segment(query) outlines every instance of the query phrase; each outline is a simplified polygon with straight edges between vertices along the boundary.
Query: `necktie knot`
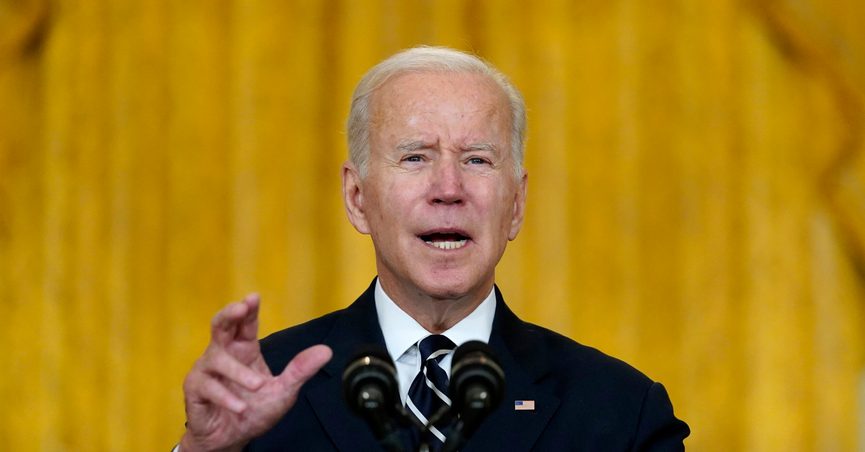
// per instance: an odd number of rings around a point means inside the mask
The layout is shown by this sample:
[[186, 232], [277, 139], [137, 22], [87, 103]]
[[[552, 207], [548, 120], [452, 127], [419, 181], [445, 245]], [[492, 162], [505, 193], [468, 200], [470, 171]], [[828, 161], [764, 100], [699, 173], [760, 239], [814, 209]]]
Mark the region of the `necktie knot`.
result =
[[437, 363], [440, 363], [445, 356], [455, 348], [455, 344], [445, 336], [441, 335], [430, 335], [419, 342], [419, 349], [421, 356], [421, 361], [423, 366], [429, 359], [435, 359]]

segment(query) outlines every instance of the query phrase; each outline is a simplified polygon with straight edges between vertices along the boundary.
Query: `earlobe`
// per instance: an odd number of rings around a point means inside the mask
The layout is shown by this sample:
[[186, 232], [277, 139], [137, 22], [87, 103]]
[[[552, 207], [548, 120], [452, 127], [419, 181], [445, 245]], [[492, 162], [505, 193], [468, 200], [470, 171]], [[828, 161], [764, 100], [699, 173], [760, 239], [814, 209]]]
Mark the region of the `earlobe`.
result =
[[527, 173], [524, 169], [522, 175], [519, 179], [514, 201], [513, 215], [510, 229], [508, 239], [512, 241], [516, 238], [521, 228], [523, 222], [526, 203], [527, 189]]
[[368, 225], [365, 217], [363, 192], [362, 187], [362, 180], [356, 167], [350, 162], [345, 162], [342, 168], [342, 182], [344, 203], [347, 215], [350, 222], [358, 232], [365, 234], [369, 233]]

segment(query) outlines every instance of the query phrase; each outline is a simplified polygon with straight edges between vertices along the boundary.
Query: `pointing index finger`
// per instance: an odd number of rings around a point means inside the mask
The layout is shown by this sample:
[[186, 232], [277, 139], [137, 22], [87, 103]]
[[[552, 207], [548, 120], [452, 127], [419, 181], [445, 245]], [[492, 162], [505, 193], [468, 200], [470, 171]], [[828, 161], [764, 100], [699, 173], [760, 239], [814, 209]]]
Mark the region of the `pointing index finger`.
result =
[[258, 336], [258, 318], [260, 303], [260, 297], [256, 292], [248, 295], [244, 298], [243, 302], [249, 309], [246, 316], [242, 320], [242, 322], [238, 331], [238, 339], [252, 341], [257, 340]]
[[212, 341], [218, 345], [225, 346], [238, 339], [244, 340], [250, 330], [254, 330], [252, 339], [254, 340], [257, 333], [257, 318], [259, 302], [257, 294], [253, 294], [248, 296], [239, 302], [231, 303], [217, 313], [212, 320], [211, 325], [211, 333]]

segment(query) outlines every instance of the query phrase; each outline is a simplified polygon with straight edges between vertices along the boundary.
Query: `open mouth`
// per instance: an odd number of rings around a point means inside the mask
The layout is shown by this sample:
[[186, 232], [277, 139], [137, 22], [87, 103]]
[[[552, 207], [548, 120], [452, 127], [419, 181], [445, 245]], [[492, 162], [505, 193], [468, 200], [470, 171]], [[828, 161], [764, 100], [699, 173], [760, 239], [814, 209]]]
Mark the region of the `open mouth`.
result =
[[419, 238], [427, 244], [442, 250], [452, 250], [461, 248], [465, 246], [470, 238], [469, 237], [458, 232], [431, 232], [431, 233], [419, 235]]

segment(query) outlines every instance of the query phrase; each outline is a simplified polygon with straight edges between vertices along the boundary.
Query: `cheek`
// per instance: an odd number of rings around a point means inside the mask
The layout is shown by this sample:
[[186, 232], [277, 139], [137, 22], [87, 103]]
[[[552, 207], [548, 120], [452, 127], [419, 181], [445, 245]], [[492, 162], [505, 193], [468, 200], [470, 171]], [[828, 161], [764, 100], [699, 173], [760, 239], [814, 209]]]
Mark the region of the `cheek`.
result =
[[514, 213], [514, 201], [516, 194], [511, 190], [504, 190], [498, 194], [497, 201], [497, 212], [500, 229], [507, 235], [509, 234]]
[[375, 202], [376, 206], [374, 215], [380, 226], [385, 230], [394, 229], [398, 224], [403, 224], [408, 217], [412, 205], [411, 198], [411, 193], [407, 184], [403, 184], [395, 180], [388, 184], [384, 184], [376, 191]]

